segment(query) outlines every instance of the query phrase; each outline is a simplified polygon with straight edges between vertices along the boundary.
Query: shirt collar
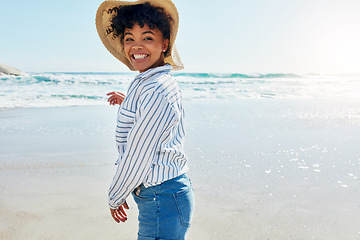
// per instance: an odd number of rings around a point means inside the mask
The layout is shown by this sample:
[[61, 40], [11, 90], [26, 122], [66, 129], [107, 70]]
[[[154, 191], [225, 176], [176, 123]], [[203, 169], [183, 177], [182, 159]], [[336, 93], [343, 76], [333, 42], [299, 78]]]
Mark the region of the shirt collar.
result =
[[136, 78], [136, 79], [143, 80], [147, 79], [156, 74], [162, 72], [170, 72], [173, 67], [169, 64], [165, 64], [164, 66], [160, 66], [155, 68], [152, 68], [144, 72], [139, 74]]

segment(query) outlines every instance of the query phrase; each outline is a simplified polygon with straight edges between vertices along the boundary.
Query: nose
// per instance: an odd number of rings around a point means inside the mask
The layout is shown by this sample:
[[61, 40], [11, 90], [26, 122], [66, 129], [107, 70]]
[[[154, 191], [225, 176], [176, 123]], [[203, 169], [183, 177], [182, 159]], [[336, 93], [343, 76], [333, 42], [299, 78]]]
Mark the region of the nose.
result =
[[143, 46], [138, 44], [134, 44], [132, 47], [133, 50], [139, 50], [143, 48]]

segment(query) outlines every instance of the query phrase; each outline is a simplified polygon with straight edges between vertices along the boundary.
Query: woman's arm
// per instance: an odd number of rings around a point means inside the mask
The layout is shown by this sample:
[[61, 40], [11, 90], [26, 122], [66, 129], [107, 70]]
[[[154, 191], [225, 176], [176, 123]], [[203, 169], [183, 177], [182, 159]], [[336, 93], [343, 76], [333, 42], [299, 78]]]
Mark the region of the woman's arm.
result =
[[136, 114], [135, 124], [130, 131], [128, 136], [126, 150], [120, 162], [119, 160], [118, 168], [112, 182], [109, 192], [109, 204], [110, 208], [116, 208], [124, 203], [128, 195], [145, 180], [146, 176], [149, 174], [159, 141], [166, 130], [168, 130], [170, 125], [174, 123], [176, 116], [173, 108], [162, 94], [154, 93], [153, 94], [145, 96], [141, 102]]

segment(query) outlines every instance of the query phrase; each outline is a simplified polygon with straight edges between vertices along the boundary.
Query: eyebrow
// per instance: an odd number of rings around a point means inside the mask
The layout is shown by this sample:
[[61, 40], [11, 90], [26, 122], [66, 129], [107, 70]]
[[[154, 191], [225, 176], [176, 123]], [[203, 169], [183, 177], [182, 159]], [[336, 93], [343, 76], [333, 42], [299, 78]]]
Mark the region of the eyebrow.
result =
[[146, 31], [141, 34], [145, 34], [150, 33], [150, 34], [155, 35], [152, 31]]
[[[148, 34], [149, 33], [155, 36], [155, 34], [151, 31], [146, 31], [141, 34]], [[134, 35], [130, 32], [126, 32], [124, 35], [124, 36], [129, 35]]]

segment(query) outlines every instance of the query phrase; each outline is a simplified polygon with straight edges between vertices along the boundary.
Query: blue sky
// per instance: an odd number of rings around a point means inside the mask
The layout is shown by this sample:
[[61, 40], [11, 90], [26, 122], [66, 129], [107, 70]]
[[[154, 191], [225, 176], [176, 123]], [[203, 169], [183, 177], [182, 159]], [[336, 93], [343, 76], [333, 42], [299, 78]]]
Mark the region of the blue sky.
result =
[[[243, 0], [236, 1], [224, 0], [220, 1], [206, 0], [174, 0], [180, 14], [180, 28], [176, 42], [187, 72], [283, 73], [360, 73], [360, 0]], [[2, 1], [0, 19], [1, 32], [0, 43], [0, 63], [7, 64], [29, 72], [46, 72], [50, 71], [63, 72], [122, 72], [128, 70], [109, 53], [102, 44], [96, 32], [94, 20], [97, 8], [102, 1], [94, 0], [71, 0], [53, 1], [35, 0], [31, 1], [20, 0], [16, 1]]]

